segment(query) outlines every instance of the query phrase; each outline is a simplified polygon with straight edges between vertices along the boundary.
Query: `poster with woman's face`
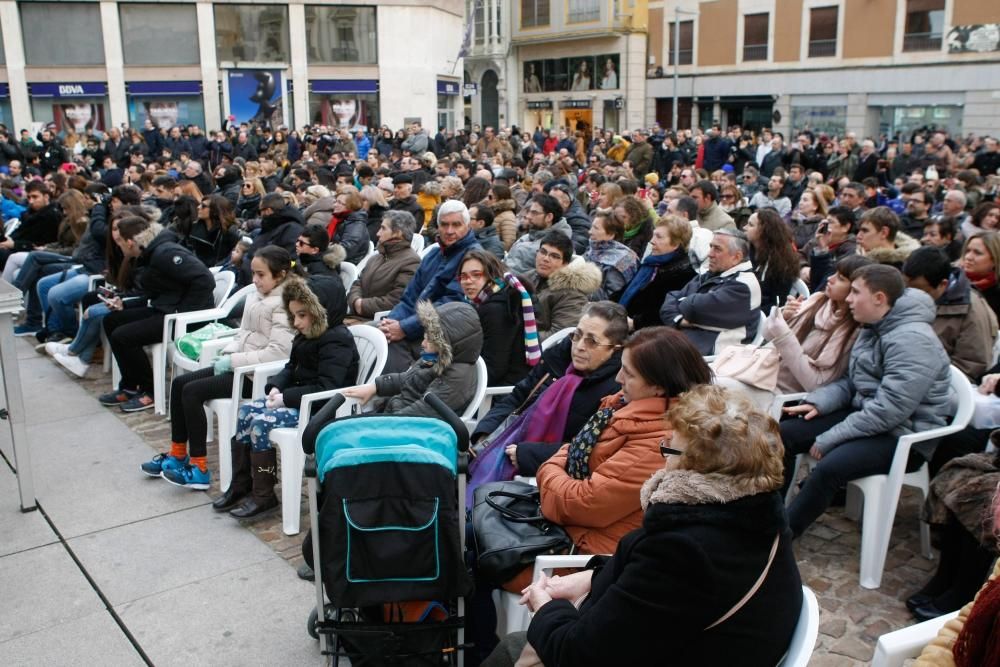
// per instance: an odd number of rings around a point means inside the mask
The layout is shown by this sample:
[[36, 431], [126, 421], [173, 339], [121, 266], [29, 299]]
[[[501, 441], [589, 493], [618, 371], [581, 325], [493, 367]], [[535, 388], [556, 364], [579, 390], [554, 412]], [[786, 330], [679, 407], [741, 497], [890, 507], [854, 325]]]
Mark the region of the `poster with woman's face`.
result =
[[340, 129], [353, 130], [358, 127], [367, 127], [371, 125], [371, 107], [369, 101], [353, 95], [329, 96], [322, 100], [313, 122]]
[[541, 61], [533, 61], [524, 63], [524, 93], [535, 93], [542, 92], [541, 77], [542, 79], [542, 65]]
[[100, 131], [105, 131], [104, 116], [104, 104], [85, 103], [53, 104], [53, 116], [57, 129], [60, 133], [71, 130], [78, 134], [82, 134], [88, 129]]
[[179, 124], [179, 110], [177, 102], [171, 102], [153, 101], [153, 102], [143, 102], [144, 117], [142, 119], [144, 125], [145, 120], [150, 120], [155, 128], [160, 129], [169, 129]]
[[569, 58], [570, 85], [569, 89], [572, 91], [584, 91], [592, 89], [596, 87], [594, 79], [594, 58], [590, 57]]
[[620, 83], [619, 78], [620, 74], [620, 57], [617, 53], [604, 55], [596, 56], [598, 70], [597, 75], [598, 85], [599, 89], [608, 90], [620, 88]]

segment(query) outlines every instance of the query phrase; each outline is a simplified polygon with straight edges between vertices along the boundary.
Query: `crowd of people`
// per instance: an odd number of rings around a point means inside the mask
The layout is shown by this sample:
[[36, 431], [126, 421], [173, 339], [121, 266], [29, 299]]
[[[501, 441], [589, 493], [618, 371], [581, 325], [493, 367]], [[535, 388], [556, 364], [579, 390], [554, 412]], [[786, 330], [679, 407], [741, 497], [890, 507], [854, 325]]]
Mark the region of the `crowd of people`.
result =
[[[17, 138], [0, 126], [0, 264], [5, 278], [24, 291], [25, 312], [14, 334], [35, 337], [40, 351], [77, 376], [88, 374], [104, 335], [122, 378], [99, 402], [129, 412], [151, 409], [158, 391], [170, 392], [171, 443], [141, 471], [187, 489], [209, 489], [204, 402], [231, 396], [234, 367], [285, 360], [263, 396], [241, 405], [231, 449], [234, 481], [212, 505], [243, 520], [274, 509], [277, 461], [267, 433], [297, 423], [302, 396], [335, 388], [382, 413], [435, 415], [422, 397], [429, 390], [459, 413], [474, 394], [477, 358], [483, 358], [490, 386], [513, 386], [472, 429], [473, 443], [485, 442], [513, 416], [524, 420], [518, 438], [503, 450], [517, 474], [537, 477], [543, 515], [566, 529], [578, 552], [595, 555], [585, 572], [540, 581], [479, 579], [470, 608], [471, 664], [509, 664], [532, 653], [545, 665], [607, 664], [630, 654], [648, 656], [654, 639], [675, 635], [692, 661], [723, 665], [735, 653], [769, 665], [781, 658], [798, 616], [800, 582], [790, 545], [832, 505], [849, 480], [889, 471], [898, 436], [946, 424], [955, 412], [952, 365], [977, 384], [985, 405], [1000, 392], [994, 354], [1000, 310], [1000, 151], [993, 137], [953, 137], [938, 129], [876, 140], [799, 131], [792, 142], [772, 131], [638, 129], [630, 133], [479, 127], [433, 135], [415, 122], [404, 131], [232, 126], [206, 135], [196, 126], [157, 129], [58, 135], [54, 127]], [[936, 576], [906, 602], [917, 619], [933, 618], [971, 601], [998, 550], [992, 534], [977, 523], [991, 499], [1000, 464], [986, 449], [994, 423], [982, 420], [910, 457], [912, 470], [928, 461], [935, 476], [924, 517], [946, 534]], [[217, 272], [233, 272], [236, 290], [247, 287], [231, 340], [204, 368], [157, 388], [145, 346], [160, 342], [165, 316], [213, 307]], [[779, 356], [773, 392], [729, 376], [711, 361], [731, 348], [765, 343]], [[489, 592], [495, 586], [519, 593], [536, 614], [527, 635], [498, 639]], [[384, 376], [356, 386], [359, 363], [349, 324], [376, 326], [390, 345]], [[776, 422], [766, 414], [778, 393], [808, 392]], [[795, 456], [808, 452], [817, 463], [798, 483]], [[340, 280], [345, 262], [360, 269], [353, 285]], [[543, 349], [544, 341], [568, 328], [572, 334]], [[784, 495], [794, 484], [798, 489], [785, 512]]]

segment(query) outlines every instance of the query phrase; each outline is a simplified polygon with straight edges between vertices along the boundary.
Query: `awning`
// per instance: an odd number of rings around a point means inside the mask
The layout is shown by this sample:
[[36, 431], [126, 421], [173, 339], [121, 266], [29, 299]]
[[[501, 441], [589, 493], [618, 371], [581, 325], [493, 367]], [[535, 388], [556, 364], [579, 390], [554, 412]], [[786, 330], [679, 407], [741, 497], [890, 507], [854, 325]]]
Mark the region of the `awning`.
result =
[[201, 95], [202, 91], [201, 81], [159, 81], [155, 82], [144, 81], [140, 82], [130, 82], [126, 84], [129, 96], [174, 96]]
[[377, 93], [379, 88], [379, 84], [378, 80], [311, 80], [310, 85], [311, 93], [324, 94], [366, 94]]

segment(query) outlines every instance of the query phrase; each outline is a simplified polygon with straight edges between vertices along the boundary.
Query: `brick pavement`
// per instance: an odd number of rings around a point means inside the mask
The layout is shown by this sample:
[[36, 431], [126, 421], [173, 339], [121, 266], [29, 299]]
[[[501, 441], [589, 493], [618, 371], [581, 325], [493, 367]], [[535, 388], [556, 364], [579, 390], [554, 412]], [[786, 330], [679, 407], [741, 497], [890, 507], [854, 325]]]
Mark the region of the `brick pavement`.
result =
[[[803, 581], [816, 593], [820, 608], [820, 633], [810, 666], [818, 667], [850, 667], [866, 665], [870, 660], [878, 637], [882, 634], [915, 623], [902, 601], [933, 574], [937, 561], [926, 560], [919, 552], [918, 494], [906, 488], [900, 501], [881, 588], [873, 591], [861, 588], [858, 583], [860, 532], [857, 524], [844, 516], [842, 509], [832, 509], [796, 543], [796, 552]], [[252, 522], [244, 522], [245, 527], [294, 565], [301, 563], [300, 545], [305, 533], [292, 537], [282, 534], [280, 508]], [[169, 422], [149, 410], [140, 413], [126, 414], [115, 410], [121, 420], [149, 444], [152, 450], [163, 451], [169, 443]], [[82, 383], [95, 397], [109, 389], [109, 377], [92, 368], [87, 378], [80, 380], [67, 374], [68, 379]], [[208, 449], [210, 470], [217, 475], [218, 449], [211, 443]], [[303, 496], [303, 526], [308, 526], [307, 505]], [[215, 478], [208, 494], [216, 497], [219, 492]]]

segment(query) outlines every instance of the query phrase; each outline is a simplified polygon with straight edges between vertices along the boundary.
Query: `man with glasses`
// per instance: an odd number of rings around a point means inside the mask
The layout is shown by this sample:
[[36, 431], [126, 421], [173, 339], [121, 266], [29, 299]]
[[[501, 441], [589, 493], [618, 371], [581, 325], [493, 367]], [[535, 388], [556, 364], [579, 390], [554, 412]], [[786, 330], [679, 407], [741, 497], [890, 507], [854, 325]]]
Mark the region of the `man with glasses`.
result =
[[788, 197], [782, 194], [785, 183], [784, 177], [775, 173], [769, 179], [767, 192], [759, 192], [752, 197], [749, 202], [749, 206], [755, 210], [763, 208], [773, 208], [784, 218], [790, 216], [792, 205]]
[[902, 186], [900, 198], [905, 202], [906, 212], [900, 219], [902, 230], [908, 235], [915, 238], [922, 236], [923, 230], [930, 218], [930, 203], [928, 194], [916, 183], [907, 183]]
[[551, 231], [542, 237], [534, 262], [534, 269], [524, 274], [535, 285], [534, 298], [537, 305], [535, 313], [540, 341], [568, 327], [575, 326], [591, 295], [600, 288], [602, 281], [602, 271], [594, 264], [587, 262], [571, 263], [574, 255], [572, 242], [559, 231]]
[[695, 277], [681, 290], [668, 293], [660, 312], [661, 321], [666, 325], [676, 327], [685, 334], [704, 356], [715, 355], [727, 346], [750, 342], [755, 336], [760, 323], [761, 289], [749, 258], [749, 245], [745, 237], [737, 231], [722, 230], [714, 233], [708, 256], [708, 271]]
[[529, 271], [534, 267], [535, 257], [542, 238], [550, 230], [562, 233], [569, 239], [573, 239], [573, 230], [563, 216], [563, 209], [558, 200], [547, 194], [535, 194], [529, 201], [525, 211], [525, 218], [528, 228], [528, 232], [515, 241], [508, 251], [506, 262], [509, 268], [515, 273], [523, 273]]

